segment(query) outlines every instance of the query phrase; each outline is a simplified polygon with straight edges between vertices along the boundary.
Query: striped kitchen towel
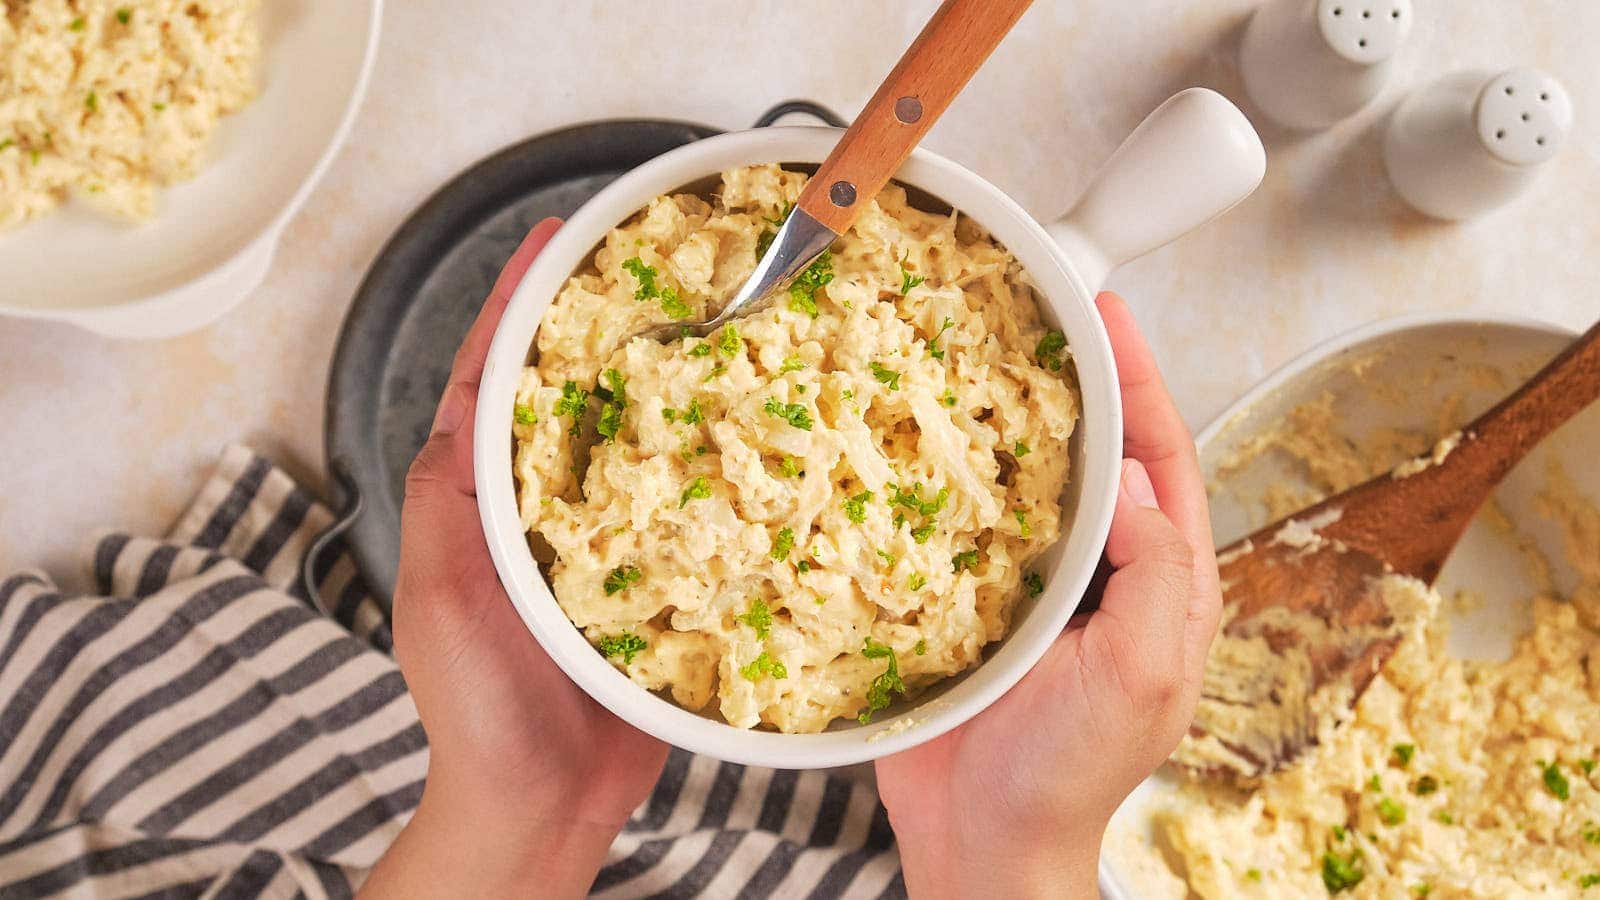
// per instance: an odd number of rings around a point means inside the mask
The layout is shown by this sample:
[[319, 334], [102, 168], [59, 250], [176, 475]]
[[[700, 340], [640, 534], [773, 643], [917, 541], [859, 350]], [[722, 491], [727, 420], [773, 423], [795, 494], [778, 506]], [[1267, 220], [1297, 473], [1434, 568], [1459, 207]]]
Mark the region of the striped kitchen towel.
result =
[[[100, 596], [65, 595], [41, 574], [25, 572], [0, 580], [0, 897], [348, 897], [397, 835], [419, 800], [427, 766], [426, 739], [393, 659], [387, 622], [345, 554], [332, 558], [317, 575], [330, 609], [313, 609], [296, 583], [300, 556], [331, 514], [267, 460], [237, 446], [226, 451], [215, 474], [165, 540], [112, 535], [99, 539], [91, 561]], [[869, 782], [842, 773], [763, 771], [673, 751], [657, 788], [629, 821], [592, 889], [599, 897], [897, 897], [905, 894], [887, 818]]]

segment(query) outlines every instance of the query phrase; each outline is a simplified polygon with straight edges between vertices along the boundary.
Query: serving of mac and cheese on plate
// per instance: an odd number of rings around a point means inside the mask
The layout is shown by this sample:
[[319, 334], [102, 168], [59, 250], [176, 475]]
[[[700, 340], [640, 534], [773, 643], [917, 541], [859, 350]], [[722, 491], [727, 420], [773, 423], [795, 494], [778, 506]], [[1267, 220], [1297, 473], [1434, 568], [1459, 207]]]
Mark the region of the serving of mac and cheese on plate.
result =
[[1061, 497], [1069, 476], [1067, 444], [1079, 417], [1075, 370], [1064, 337], [1041, 322], [1033, 284], [1014, 258], [967, 217], [912, 208], [898, 185], [886, 188], [851, 228], [770, 307], [711, 333], [663, 344], [634, 336], [652, 324], [708, 319], [744, 282], [804, 186], [807, 175], [766, 164], [727, 171], [709, 197], [686, 193], [660, 197], [610, 233], [555, 297], [542, 322], [515, 398], [514, 464], [521, 521], [559, 605], [590, 642], [639, 686], [738, 727], [815, 733], [846, 717], [868, 722], [876, 711], [982, 662], [984, 647], [1006, 636], [1017, 602], [1044, 589], [1036, 561], [1062, 534]]

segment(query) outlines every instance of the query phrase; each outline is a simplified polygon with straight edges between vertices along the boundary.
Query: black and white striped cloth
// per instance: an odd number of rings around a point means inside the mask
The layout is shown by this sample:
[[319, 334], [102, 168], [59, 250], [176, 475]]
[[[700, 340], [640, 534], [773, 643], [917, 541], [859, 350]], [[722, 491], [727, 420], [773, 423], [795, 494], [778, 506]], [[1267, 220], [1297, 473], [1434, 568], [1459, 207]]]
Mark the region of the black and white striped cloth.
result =
[[[393, 659], [387, 621], [344, 554], [331, 559], [318, 577], [332, 609], [312, 608], [296, 584], [300, 556], [331, 514], [267, 460], [237, 446], [226, 451], [215, 474], [169, 535], [160, 541], [112, 534], [99, 540], [91, 561], [100, 596], [67, 596], [36, 572], [0, 579], [0, 897], [349, 897], [402, 828], [420, 797], [427, 766], [426, 739]], [[841, 773], [761, 770], [674, 752], [654, 793], [629, 821], [592, 888], [598, 897], [897, 897], [905, 894], [886, 814], [868, 780]]]

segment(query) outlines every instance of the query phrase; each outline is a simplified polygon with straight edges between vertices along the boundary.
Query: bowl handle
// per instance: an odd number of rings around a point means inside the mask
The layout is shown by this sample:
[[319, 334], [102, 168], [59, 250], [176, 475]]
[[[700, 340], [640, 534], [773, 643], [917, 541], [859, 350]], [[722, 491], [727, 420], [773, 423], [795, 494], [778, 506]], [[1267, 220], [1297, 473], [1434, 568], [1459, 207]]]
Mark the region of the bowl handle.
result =
[[1206, 88], [1191, 88], [1174, 95], [1152, 112], [1125, 140], [1102, 167], [1072, 210], [1046, 229], [1076, 268], [1091, 295], [1100, 289], [1111, 270], [1157, 248], [1208, 222], [1247, 197], [1260, 183], [1265, 173], [1265, 151], [1257, 134], [1245, 116], [1225, 97]]

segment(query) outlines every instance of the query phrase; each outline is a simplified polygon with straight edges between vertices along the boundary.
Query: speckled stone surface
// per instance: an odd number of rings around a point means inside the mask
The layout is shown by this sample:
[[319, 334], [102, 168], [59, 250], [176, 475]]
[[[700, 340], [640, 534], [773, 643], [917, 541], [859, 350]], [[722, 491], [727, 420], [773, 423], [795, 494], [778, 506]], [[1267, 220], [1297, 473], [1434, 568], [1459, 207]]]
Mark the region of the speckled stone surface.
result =
[[[623, 116], [679, 118], [738, 129], [780, 98], [810, 97], [853, 115], [936, 4], [933, 0], [886, 3], [683, 0], [670, 4], [407, 0], [389, 4], [374, 81], [349, 143], [286, 236], [265, 285], [218, 324], [188, 337], [152, 343], [118, 343], [60, 326], [0, 319], [0, 407], [8, 427], [0, 448], [0, 571], [36, 565], [79, 585], [82, 546], [97, 525], [152, 533], [166, 528], [227, 442], [242, 440], [277, 458], [312, 485], [322, 484], [322, 408], [327, 368], [341, 319], [366, 266], [409, 211], [458, 170], [515, 139], [582, 120]], [[1600, 236], [1600, 71], [1592, 63], [1600, 6], [1587, 0], [1556, 0], [1539, 4], [1422, 4], [1396, 79], [1372, 108], [1324, 133], [1291, 134], [1260, 121], [1270, 169], [1258, 194], [1217, 223], [1114, 274], [1110, 286], [1127, 296], [1144, 323], [1187, 419], [1198, 428], [1268, 371], [1324, 339], [1381, 316], [1411, 311], [1454, 311], [1525, 315], [1581, 327], [1600, 311], [1593, 270]], [[982, 173], [1041, 218], [1058, 216], [1127, 131], [1168, 94], [1191, 84], [1215, 87], [1257, 118], [1242, 95], [1234, 58], [1250, 2], [1175, 3], [1170, 0], [1039, 0], [930, 135], [926, 144]], [[1386, 185], [1379, 153], [1383, 118], [1408, 87], [1459, 67], [1542, 66], [1567, 83], [1577, 112], [1574, 133], [1542, 182], [1513, 205], [1465, 226], [1434, 223], [1406, 210]]]

